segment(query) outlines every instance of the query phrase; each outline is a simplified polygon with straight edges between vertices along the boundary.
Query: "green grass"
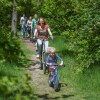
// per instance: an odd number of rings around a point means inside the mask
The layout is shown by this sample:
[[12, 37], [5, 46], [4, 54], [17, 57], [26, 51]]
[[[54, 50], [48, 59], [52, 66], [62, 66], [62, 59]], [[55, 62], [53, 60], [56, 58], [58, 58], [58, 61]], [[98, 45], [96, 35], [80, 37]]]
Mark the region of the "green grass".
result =
[[24, 56], [21, 56], [20, 54], [20, 58], [18, 62], [14, 63], [10, 63], [4, 60], [1, 60], [0, 63], [0, 76], [6, 75], [7, 76], [21, 76], [21, 73], [26, 72], [24, 71], [26, 67], [28, 67], [29, 64], [33, 62], [30, 60], [29, 60], [31, 56], [33, 53], [32, 51], [28, 49], [26, 45], [25, 45], [22, 41], [20, 45], [23, 52]]
[[[30, 59], [30, 58], [33, 53], [33, 52], [29, 50], [25, 44], [21, 41], [21, 45], [20, 45], [23, 52], [25, 56], [21, 56], [20, 54], [20, 58], [18, 62], [15, 63], [11, 62], [13, 63], [6, 62], [8, 61], [2, 60], [0, 62], [0, 100], [22, 100], [20, 99], [14, 99], [17, 98], [22, 98], [24, 100], [30, 100], [30, 97], [33, 98], [34, 98], [34, 94], [32, 89], [29, 84], [30, 78], [30, 76], [27, 71], [29, 70], [25, 70], [28, 68], [29, 64], [33, 63], [32, 62]], [[33, 96], [30, 96], [31, 94]], [[26, 99], [23, 98], [28, 98]], [[2, 86], [2, 90], [1, 88]]]
[[[76, 73], [74, 69], [74, 65], [77, 63], [75, 63], [74, 54], [73, 52], [67, 50], [67, 48], [65, 44], [64, 37], [60, 36], [55, 36], [54, 40], [52, 41], [50, 41], [50, 46], [52, 46], [56, 48], [56, 51], [62, 58], [63, 59], [66, 66], [65, 68], [59, 68], [60, 71], [61, 81], [65, 82], [67, 85], [67, 93], [71, 95], [71, 94], [75, 96], [67, 98], [67, 100], [100, 100], [100, 68], [100, 64], [97, 64], [91, 65], [91, 67], [87, 69], [84, 73]], [[62, 91], [63, 92], [66, 90]]]

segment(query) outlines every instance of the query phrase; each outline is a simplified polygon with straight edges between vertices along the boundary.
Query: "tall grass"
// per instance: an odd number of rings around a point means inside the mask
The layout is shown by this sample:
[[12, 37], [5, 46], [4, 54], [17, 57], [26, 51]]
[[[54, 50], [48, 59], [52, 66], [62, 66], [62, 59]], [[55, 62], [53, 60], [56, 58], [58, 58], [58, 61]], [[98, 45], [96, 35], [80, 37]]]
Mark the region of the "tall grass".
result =
[[21, 44], [20, 45], [23, 52], [24, 56], [20, 55], [20, 57], [18, 58], [20, 58], [18, 62], [15, 63], [11, 62], [13, 63], [6, 62], [8, 61], [2, 60], [0, 62], [0, 76], [4, 76], [2, 75], [7, 76], [21, 76], [21, 73], [25, 74], [22, 72], [26, 72], [22, 70], [26, 70], [23, 68], [27, 67], [28, 67], [28, 66], [31, 62], [29, 59], [32, 54], [32, 51], [29, 50], [25, 44], [21, 42]]
[[24, 56], [20, 55], [20, 57], [18, 58], [20, 58], [18, 62], [14, 63], [12, 63], [14, 62], [10, 63], [4, 60], [0, 60], [0, 100], [23, 100], [21, 99], [26, 100], [32, 100], [33, 97], [34, 99], [34, 95], [33, 90], [29, 83], [30, 79], [30, 78], [29, 74], [28, 74], [26, 69], [32, 61], [30, 60], [29, 60], [32, 54], [32, 51], [29, 50], [25, 44], [21, 41], [21, 45], [20, 45], [23, 52]]
[[64, 62], [66, 66], [65, 68], [60, 68], [59, 71], [60, 69], [61, 80], [68, 84], [68, 88], [69, 92], [72, 92], [77, 96], [72, 99], [73, 100], [100, 100], [100, 66], [99, 68], [100, 64], [100, 63], [98, 64], [91, 65], [91, 67], [87, 69], [86, 70], [84, 73], [76, 73], [74, 69], [75, 69], [74, 67], [75, 63], [76, 65], [74, 57], [75, 56], [73, 52], [67, 50], [67, 46], [66, 45], [64, 45], [68, 43], [65, 43], [64, 38], [65, 37], [59, 36], [55, 36], [54, 40], [52, 41], [50, 41], [50, 46], [52, 46], [56, 48], [56, 51], [64, 61]]

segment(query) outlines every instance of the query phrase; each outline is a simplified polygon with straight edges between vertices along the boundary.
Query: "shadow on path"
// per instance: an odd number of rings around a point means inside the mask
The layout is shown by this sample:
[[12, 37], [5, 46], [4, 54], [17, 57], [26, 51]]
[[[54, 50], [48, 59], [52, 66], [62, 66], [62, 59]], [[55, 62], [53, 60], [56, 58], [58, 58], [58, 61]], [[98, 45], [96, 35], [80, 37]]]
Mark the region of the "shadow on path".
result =
[[65, 99], [75, 96], [73, 94], [71, 95], [64, 95], [52, 97], [49, 96], [49, 94], [42, 94], [44, 95], [35, 94], [39, 99], [48, 100], [54, 100]]

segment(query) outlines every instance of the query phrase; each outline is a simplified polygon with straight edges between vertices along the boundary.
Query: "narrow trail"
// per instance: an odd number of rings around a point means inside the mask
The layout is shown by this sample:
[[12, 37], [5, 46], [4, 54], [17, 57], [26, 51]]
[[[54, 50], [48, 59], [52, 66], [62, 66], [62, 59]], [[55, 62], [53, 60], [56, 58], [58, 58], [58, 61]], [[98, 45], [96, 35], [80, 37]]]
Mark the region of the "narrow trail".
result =
[[[24, 42], [27, 46], [29, 49], [33, 51], [33, 54], [31, 59], [33, 62], [33, 63], [31, 66], [30, 64], [29, 71], [31, 75], [32, 80], [31, 83], [34, 88], [35, 93], [38, 98], [38, 100], [67, 100], [65, 99], [69, 97], [72, 95], [68, 95], [67, 92], [67, 86], [60, 87], [63, 88], [58, 92], [56, 92], [52, 89], [54, 88], [49, 87], [48, 82], [48, 75], [44, 75], [42, 70], [39, 69], [40, 65], [40, 60], [36, 58], [35, 51], [36, 50], [34, 44], [32, 43], [28, 40], [24, 40]], [[70, 99], [68, 100], [72, 100], [74, 99]]]

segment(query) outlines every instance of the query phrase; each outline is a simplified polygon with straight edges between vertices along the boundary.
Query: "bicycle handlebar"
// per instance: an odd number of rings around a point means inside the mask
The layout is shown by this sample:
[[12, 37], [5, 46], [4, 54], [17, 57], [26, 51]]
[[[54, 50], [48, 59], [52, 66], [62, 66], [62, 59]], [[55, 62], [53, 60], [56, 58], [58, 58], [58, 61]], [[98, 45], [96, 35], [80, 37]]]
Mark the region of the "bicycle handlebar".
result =
[[[34, 37], [35, 39], [39, 39], [39, 37]], [[53, 38], [49, 37], [48, 36], [48, 40], [49, 38], [53, 40]], [[44, 41], [46, 39], [41, 39]]]
[[65, 67], [65, 64], [62, 65], [58, 64], [47, 64], [45, 65], [54, 66], [61, 66]]

